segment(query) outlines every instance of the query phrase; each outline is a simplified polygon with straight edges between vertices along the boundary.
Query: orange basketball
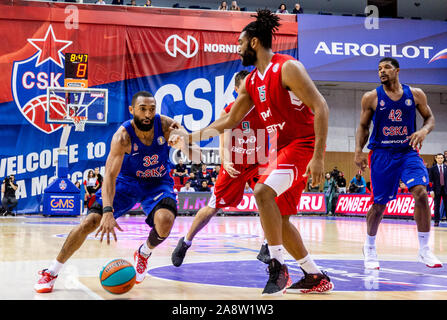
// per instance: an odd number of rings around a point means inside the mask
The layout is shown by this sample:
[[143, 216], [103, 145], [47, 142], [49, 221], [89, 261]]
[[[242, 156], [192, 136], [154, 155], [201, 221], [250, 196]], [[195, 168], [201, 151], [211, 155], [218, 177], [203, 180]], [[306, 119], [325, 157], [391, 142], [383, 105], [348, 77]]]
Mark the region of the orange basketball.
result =
[[136, 273], [135, 269], [132, 264], [127, 261], [123, 259], [116, 259], [107, 263], [102, 269], [100, 273], [100, 281], [103, 288], [109, 292], [115, 294], [122, 294], [128, 292], [134, 286], [136, 279]]

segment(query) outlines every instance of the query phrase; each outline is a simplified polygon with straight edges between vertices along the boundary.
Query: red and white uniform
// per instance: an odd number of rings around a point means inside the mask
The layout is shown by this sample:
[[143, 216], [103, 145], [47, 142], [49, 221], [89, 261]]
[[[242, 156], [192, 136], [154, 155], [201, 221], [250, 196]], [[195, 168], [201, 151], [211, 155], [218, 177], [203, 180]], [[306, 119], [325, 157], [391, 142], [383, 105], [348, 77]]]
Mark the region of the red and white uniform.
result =
[[[268, 155], [268, 136], [265, 132], [264, 126], [254, 107], [247, 114], [237, 127], [233, 129], [231, 148], [231, 157], [235, 169], [241, 173], [235, 178], [231, 178], [222, 165], [222, 168], [217, 178], [213, 194], [207, 206], [214, 208], [236, 207], [242, 199], [246, 182], [248, 182], [252, 190], [260, 177], [259, 170], [260, 170], [259, 163], [263, 161]], [[293, 200], [292, 193], [287, 192], [280, 197], [276, 201], [283, 215], [297, 214], [297, 206]], [[231, 103], [223, 110], [228, 113], [232, 109], [233, 103]]]
[[271, 157], [268, 167], [263, 173], [259, 181], [270, 186], [280, 195], [287, 191], [292, 189], [296, 204], [298, 204], [300, 195], [306, 184], [307, 179], [302, 177], [308, 164], [312, 157], [315, 143], [314, 120], [313, 112], [292, 92], [283, 87], [281, 74], [282, 66], [287, 60], [296, 60], [289, 55], [275, 54], [262, 75], [256, 67], [246, 78], [246, 88], [264, 125], [270, 136], [271, 141], [270, 152]]

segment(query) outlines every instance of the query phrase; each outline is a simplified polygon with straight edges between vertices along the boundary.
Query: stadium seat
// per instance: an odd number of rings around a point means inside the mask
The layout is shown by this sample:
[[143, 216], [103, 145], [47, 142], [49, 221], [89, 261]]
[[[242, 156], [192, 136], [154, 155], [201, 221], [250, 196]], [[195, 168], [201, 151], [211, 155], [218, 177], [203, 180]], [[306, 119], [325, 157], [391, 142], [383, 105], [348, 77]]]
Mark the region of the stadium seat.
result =
[[191, 5], [187, 8], [194, 9], [199, 9], [202, 8], [198, 5]]

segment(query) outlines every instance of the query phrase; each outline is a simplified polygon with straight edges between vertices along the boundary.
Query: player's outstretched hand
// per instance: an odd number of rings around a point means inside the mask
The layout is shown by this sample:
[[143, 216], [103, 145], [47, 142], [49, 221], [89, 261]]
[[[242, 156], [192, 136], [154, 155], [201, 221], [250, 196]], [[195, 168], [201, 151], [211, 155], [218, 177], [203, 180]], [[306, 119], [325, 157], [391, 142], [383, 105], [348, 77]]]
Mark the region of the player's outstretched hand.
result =
[[118, 230], [123, 231], [116, 221], [114, 217], [112, 212], [106, 212], [108, 213], [104, 213], [101, 220], [100, 225], [95, 235], [95, 239], [99, 233], [101, 233], [100, 237], [100, 241], [101, 243], [105, 234], [107, 235], [107, 243], [109, 246], [110, 242], [110, 234], [111, 232], [113, 236], [116, 243], [117, 239], [115, 231], [115, 226]]
[[356, 152], [354, 156], [354, 163], [359, 167], [362, 172], [367, 168], [368, 164], [366, 157], [362, 152]]
[[168, 143], [171, 147], [178, 149], [181, 149], [185, 144], [185, 137], [187, 137], [188, 133], [185, 129], [181, 128], [177, 129], [175, 129], [171, 131], [169, 138]]
[[231, 162], [224, 162], [223, 165], [223, 167], [227, 173], [228, 173], [231, 178], [237, 178], [235, 177], [241, 173], [238, 170], [234, 169], [234, 164]]
[[410, 137], [410, 141], [409, 143], [411, 147], [415, 150], [418, 149], [419, 151], [422, 147], [422, 142], [424, 141], [427, 134], [427, 131], [423, 129], [422, 129], [413, 133]]
[[312, 180], [312, 187], [316, 187], [316, 186], [320, 185], [324, 178], [324, 161], [321, 159], [316, 159], [312, 158], [308, 164], [306, 170], [305, 174], [303, 174], [303, 177], [310, 177]]

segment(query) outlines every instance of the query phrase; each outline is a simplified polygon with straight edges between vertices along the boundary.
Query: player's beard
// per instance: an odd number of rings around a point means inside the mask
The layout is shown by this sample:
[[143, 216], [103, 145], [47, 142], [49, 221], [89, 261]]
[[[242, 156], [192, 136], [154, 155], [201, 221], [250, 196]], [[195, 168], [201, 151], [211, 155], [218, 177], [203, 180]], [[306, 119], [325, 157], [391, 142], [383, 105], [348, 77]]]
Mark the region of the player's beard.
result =
[[135, 125], [139, 130], [144, 131], [149, 131], [153, 128], [154, 122], [154, 118], [150, 120], [150, 123], [148, 124], [142, 123], [144, 122], [140, 119], [136, 117], [134, 117], [134, 121]]
[[250, 44], [249, 44], [246, 51], [242, 54], [241, 55], [242, 61], [242, 65], [245, 66], [251, 66], [255, 64], [257, 60], [256, 51], [252, 48]]

